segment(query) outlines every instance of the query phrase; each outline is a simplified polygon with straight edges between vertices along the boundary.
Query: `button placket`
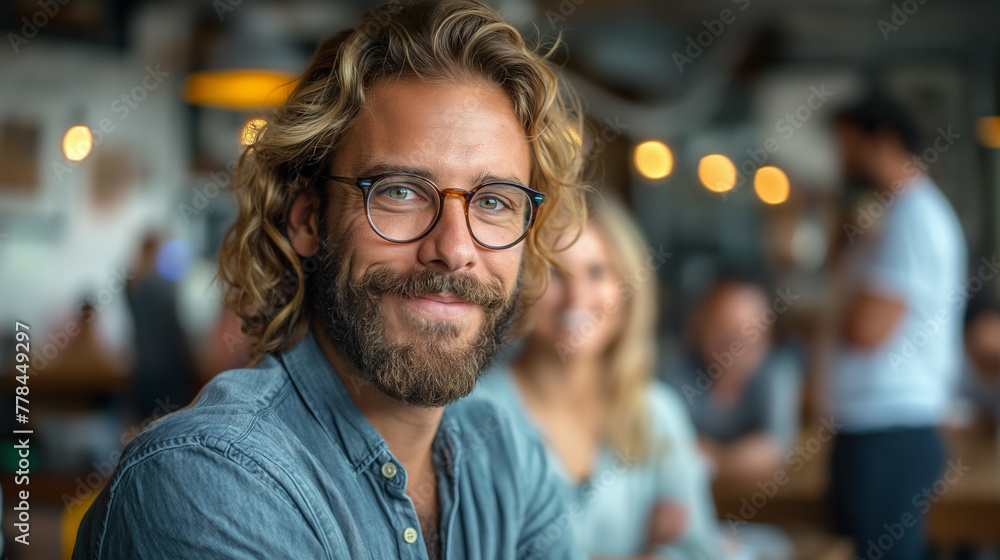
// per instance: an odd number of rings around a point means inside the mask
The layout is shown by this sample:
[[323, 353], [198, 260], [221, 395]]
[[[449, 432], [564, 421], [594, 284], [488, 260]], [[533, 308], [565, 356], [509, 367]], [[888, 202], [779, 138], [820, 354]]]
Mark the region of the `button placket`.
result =
[[390, 509], [393, 513], [391, 522], [404, 544], [400, 545], [410, 552], [405, 552], [401, 549], [402, 558], [420, 558], [422, 550], [409, 547], [420, 541], [420, 533], [415, 524], [416, 520], [410, 499], [405, 495], [406, 480], [407, 476], [405, 471], [392, 455], [387, 453], [374, 462], [373, 469], [381, 480], [388, 492], [388, 498], [392, 504]]

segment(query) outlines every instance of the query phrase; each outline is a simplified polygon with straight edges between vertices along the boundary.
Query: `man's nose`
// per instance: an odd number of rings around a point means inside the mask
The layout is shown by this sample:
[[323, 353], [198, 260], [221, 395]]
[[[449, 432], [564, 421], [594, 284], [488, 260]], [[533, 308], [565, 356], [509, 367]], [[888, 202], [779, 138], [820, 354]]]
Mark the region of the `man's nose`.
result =
[[440, 218], [432, 231], [419, 242], [418, 259], [426, 266], [450, 273], [473, 267], [478, 260], [479, 248], [472, 236], [468, 226], [465, 211], [464, 191], [445, 191], [446, 196]]

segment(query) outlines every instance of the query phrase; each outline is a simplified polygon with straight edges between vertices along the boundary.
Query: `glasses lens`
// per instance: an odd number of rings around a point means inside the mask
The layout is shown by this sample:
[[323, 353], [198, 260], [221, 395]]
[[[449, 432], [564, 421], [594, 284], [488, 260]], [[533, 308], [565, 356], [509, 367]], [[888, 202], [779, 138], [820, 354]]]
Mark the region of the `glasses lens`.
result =
[[492, 184], [481, 187], [476, 193], [469, 205], [469, 223], [473, 234], [481, 243], [490, 247], [504, 247], [518, 240], [529, 229], [532, 212], [532, 204], [528, 194], [519, 187], [505, 184]]
[[369, 193], [368, 204], [368, 213], [372, 224], [377, 231], [388, 239], [399, 242], [406, 242], [418, 238], [429, 228], [434, 221], [439, 207], [439, 196], [435, 188], [427, 182], [415, 177], [391, 175], [384, 178], [375, 183]]

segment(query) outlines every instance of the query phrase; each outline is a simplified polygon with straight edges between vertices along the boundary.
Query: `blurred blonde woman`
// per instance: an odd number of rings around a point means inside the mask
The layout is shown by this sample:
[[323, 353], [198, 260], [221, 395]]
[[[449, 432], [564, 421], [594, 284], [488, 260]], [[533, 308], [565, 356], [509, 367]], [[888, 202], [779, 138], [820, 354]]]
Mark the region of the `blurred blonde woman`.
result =
[[681, 400], [672, 389], [652, 379], [655, 360], [656, 272], [666, 257], [649, 247], [626, 212], [615, 202], [593, 199], [589, 206], [590, 218], [578, 241], [556, 257], [564, 271], [553, 270], [550, 286], [538, 304], [535, 324], [510, 364], [499, 368], [482, 378], [476, 391], [491, 396], [507, 407], [518, 426], [541, 437], [563, 480], [569, 519], [549, 531], [570, 530], [593, 558], [643, 558], [714, 559], [720, 557], [716, 518], [706, 472], [697, 450], [694, 432]]

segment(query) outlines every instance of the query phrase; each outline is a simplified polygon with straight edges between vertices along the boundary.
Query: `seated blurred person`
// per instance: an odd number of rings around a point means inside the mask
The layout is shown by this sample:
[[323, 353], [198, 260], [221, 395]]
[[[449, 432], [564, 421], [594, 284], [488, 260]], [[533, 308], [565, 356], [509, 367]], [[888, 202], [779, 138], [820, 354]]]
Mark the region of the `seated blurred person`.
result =
[[987, 286], [979, 297], [971, 299], [965, 316], [964, 337], [966, 356], [966, 365], [960, 387], [959, 400], [966, 403], [971, 424], [995, 429], [1000, 421], [1000, 301], [988, 290], [992, 287]]
[[[794, 444], [799, 427], [801, 395], [801, 364], [790, 350], [773, 350], [771, 325], [774, 313], [769, 295], [760, 284], [733, 276], [717, 281], [686, 320], [685, 332], [689, 350], [673, 357], [665, 369], [665, 377], [684, 396], [699, 437], [699, 443], [712, 464], [716, 477], [722, 479], [762, 480], [770, 478], [779, 467], [787, 449]], [[780, 312], [789, 304], [779, 293], [774, 303]]]
[[638, 271], [660, 265], [623, 209], [609, 201], [591, 203], [589, 223], [578, 240], [557, 257], [565, 272], [553, 271], [550, 287], [538, 304], [535, 325], [510, 365], [483, 377], [476, 391], [497, 399], [509, 409], [522, 429], [542, 437], [564, 481], [569, 510], [569, 525], [584, 548], [592, 557], [720, 558], [716, 516], [704, 465], [698, 455], [694, 433], [681, 400], [671, 388], [653, 380], [655, 345], [656, 281]]

